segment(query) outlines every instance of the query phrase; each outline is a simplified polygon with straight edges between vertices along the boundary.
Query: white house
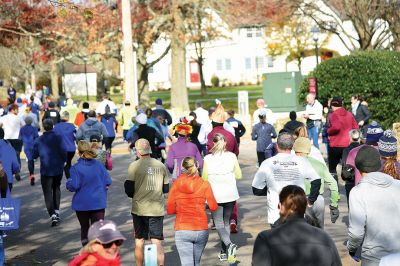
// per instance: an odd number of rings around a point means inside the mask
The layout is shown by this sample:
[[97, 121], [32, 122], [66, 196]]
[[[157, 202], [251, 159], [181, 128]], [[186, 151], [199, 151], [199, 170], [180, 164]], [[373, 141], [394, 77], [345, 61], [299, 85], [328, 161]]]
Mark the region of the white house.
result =
[[88, 94], [90, 96], [96, 96], [97, 92], [97, 78], [96, 69], [88, 64], [85, 70], [85, 65], [70, 65], [66, 67], [63, 79], [65, 89], [65, 93], [67, 97], [76, 96], [83, 96]]
[[[226, 32], [226, 37], [207, 43], [204, 53], [204, 78], [207, 85], [211, 85], [211, 78], [216, 75], [222, 84], [228, 85], [251, 84], [255, 84], [261, 80], [262, 74], [267, 73], [293, 71], [300, 70], [295, 62], [286, 63], [286, 56], [282, 56], [272, 57], [267, 54], [267, 45], [268, 39], [265, 35], [265, 28], [259, 24], [253, 26], [246, 24], [244, 25], [235, 25], [233, 29]], [[171, 87], [170, 81], [171, 71], [171, 55], [169, 53], [150, 70], [149, 77], [150, 89], [154, 90], [162, 88], [166, 89]], [[200, 81], [198, 65], [194, 60], [196, 54], [194, 45], [188, 45], [186, 56], [186, 72], [187, 86], [193, 88], [200, 87]], [[324, 48], [329, 49], [340, 55], [345, 55], [350, 53], [337, 36], [331, 35], [327, 44], [324, 44]], [[314, 55], [304, 58], [301, 66], [302, 74], [305, 75], [315, 68], [316, 64], [316, 59]], [[156, 55], [162, 53], [163, 49], [168, 45], [168, 41], [162, 40], [154, 45], [154, 55], [150, 55], [149, 60]], [[327, 35], [325, 33], [321, 33], [321, 38]], [[310, 30], [314, 24], [310, 23]], [[221, 25], [225, 23], [221, 21]]]

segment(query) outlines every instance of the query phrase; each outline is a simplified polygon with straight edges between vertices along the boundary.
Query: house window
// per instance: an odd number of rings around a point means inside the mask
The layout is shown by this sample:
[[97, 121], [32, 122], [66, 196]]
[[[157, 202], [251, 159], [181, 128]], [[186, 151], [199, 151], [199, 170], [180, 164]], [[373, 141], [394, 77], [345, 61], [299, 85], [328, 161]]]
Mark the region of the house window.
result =
[[245, 58], [245, 68], [246, 70], [250, 70], [251, 68], [251, 64], [252, 66], [251, 62], [251, 58], [250, 57], [246, 57], [248, 58]]
[[247, 38], [252, 38], [253, 37], [253, 33], [252, 28], [248, 28], [247, 29], [246, 28], [247, 32], [246, 34]]
[[261, 28], [247, 28], [246, 31], [246, 37], [249, 38], [262, 37], [262, 33]]
[[262, 35], [261, 28], [256, 28], [255, 31], [255, 36], [258, 37], [262, 37]]
[[267, 59], [267, 63], [268, 67], [272, 68], [274, 66], [273, 61], [273, 57], [272, 56], [268, 56]]
[[256, 67], [257, 69], [261, 69], [264, 68], [264, 57], [256, 57]]
[[225, 70], [231, 70], [231, 59], [225, 59]]
[[223, 59], [217, 59], [216, 64], [217, 66], [216, 67], [218, 71], [221, 71], [223, 69], [222, 60]]

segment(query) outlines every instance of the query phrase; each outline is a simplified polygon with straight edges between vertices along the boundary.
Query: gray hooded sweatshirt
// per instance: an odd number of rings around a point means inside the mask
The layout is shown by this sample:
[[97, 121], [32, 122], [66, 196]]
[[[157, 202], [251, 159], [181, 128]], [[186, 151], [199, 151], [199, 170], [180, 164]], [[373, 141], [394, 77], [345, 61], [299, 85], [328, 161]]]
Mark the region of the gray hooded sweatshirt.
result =
[[348, 232], [349, 240], [346, 246], [350, 252], [355, 252], [362, 243], [362, 266], [378, 266], [381, 258], [389, 254], [400, 252], [400, 181], [390, 176], [380, 172], [370, 172], [361, 179], [360, 183], [351, 190], [349, 201], [349, 227]]
[[98, 135], [99, 136], [103, 139], [106, 137], [108, 137], [108, 133], [106, 128], [105, 125], [100, 122], [95, 119], [97, 118], [88, 118], [79, 128], [77, 131], [76, 138], [77, 141], [82, 140], [90, 141], [90, 137], [94, 135]]

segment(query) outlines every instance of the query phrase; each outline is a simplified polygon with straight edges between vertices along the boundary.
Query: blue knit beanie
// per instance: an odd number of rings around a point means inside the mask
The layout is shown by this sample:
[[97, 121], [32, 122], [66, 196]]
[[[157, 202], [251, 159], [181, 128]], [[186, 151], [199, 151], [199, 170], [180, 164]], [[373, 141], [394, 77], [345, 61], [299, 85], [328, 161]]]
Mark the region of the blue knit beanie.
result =
[[394, 136], [394, 132], [390, 130], [386, 130], [384, 133], [384, 135], [379, 139], [378, 146], [381, 156], [388, 157], [397, 156], [397, 140]]
[[383, 130], [381, 126], [375, 121], [372, 121], [370, 125], [369, 125], [367, 129], [366, 140], [367, 144], [374, 144], [378, 143], [379, 139], [383, 136]]

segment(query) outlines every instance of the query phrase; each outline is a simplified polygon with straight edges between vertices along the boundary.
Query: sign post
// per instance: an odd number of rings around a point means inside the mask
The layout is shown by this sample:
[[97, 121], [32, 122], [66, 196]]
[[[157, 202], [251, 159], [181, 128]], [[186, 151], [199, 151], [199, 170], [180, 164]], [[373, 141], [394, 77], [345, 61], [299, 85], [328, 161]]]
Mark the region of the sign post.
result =
[[248, 116], [249, 112], [248, 94], [248, 91], [238, 91], [238, 107], [239, 115], [244, 116]]

